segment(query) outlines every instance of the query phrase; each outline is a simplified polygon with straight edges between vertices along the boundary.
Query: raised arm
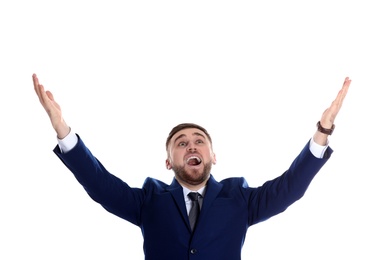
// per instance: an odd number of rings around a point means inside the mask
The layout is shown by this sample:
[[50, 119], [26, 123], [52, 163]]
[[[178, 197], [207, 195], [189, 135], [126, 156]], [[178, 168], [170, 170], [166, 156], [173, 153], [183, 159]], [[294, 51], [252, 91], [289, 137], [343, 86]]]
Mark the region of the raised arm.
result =
[[[332, 129], [333, 124], [334, 126], [335, 119], [337, 115], [340, 110], [343, 103], [343, 101], [348, 91], [351, 81], [348, 76], [345, 79], [342, 87], [334, 101], [331, 103], [330, 107], [326, 109], [323, 113], [321, 118], [319, 122], [320, 122], [321, 127], [327, 130]], [[325, 133], [320, 132], [322, 131], [317, 130], [313, 136], [314, 140], [317, 144], [324, 145], [327, 143], [327, 139], [329, 134]]]
[[49, 91], [45, 91], [43, 85], [40, 84], [38, 78], [36, 74], [33, 74], [32, 76], [34, 87], [34, 89], [38, 97], [40, 102], [44, 108], [47, 113], [49, 117], [53, 127], [57, 134], [58, 138], [62, 139], [66, 136], [67, 136], [70, 131], [70, 128], [66, 123], [62, 115], [62, 113], [61, 109], [59, 105], [54, 99], [53, 94]]

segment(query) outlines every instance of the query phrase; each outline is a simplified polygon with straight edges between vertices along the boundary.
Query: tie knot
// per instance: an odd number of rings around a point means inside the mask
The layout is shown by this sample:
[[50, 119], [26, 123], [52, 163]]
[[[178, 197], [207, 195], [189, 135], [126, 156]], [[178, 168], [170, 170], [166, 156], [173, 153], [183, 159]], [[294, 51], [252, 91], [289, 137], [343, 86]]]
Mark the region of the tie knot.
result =
[[193, 201], [197, 201], [200, 196], [201, 198], [201, 195], [197, 192], [190, 192], [188, 195], [189, 198]]

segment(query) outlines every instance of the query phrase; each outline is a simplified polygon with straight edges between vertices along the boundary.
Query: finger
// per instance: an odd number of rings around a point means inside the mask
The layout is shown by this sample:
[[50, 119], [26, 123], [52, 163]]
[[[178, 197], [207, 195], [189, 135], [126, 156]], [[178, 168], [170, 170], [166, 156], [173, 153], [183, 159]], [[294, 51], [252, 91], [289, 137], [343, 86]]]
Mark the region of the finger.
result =
[[44, 107], [45, 107], [47, 101], [48, 103], [49, 101], [50, 100], [54, 101], [53, 100], [53, 96], [51, 96], [52, 98], [50, 98], [48, 94], [46, 92], [43, 85], [39, 83], [39, 82], [38, 78], [36, 74], [34, 74], [32, 75], [34, 86], [35, 91], [39, 99], [39, 100]]
[[343, 89], [345, 92], [344, 96], [345, 95], [346, 97], [346, 93], [348, 92], [349, 87], [351, 83], [351, 79], [348, 78], [350, 77], [346, 77], [343, 85]]
[[49, 100], [54, 101], [54, 97], [52, 93], [50, 91], [46, 91], [46, 94], [49, 99]]
[[38, 96], [39, 96], [39, 91], [40, 93], [39, 88], [39, 82], [37, 77], [36, 74], [33, 74], [32, 76], [34, 87], [34, 89]]
[[33, 74], [32, 78], [33, 78], [34, 89], [36, 93], [39, 98], [40, 102], [44, 101], [43, 100], [44, 87], [40, 84], [38, 79], [36, 75], [37, 74]]
[[51, 100], [48, 95], [46, 91], [44, 90], [44, 86], [41, 84], [40, 84], [35, 88], [37, 88], [39, 100], [41, 104], [42, 104], [44, 108], [47, 108], [47, 105], [48, 107]]
[[335, 103], [340, 107], [342, 104], [348, 92], [349, 87], [351, 83], [351, 79], [350, 81], [349, 77], [346, 77], [341, 90], [339, 92], [336, 98]]

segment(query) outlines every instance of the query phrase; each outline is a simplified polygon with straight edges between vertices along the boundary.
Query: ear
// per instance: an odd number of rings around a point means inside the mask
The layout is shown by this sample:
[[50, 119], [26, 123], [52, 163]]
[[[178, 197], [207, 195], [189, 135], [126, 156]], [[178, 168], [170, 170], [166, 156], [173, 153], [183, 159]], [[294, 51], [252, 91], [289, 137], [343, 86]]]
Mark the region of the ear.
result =
[[171, 163], [169, 159], [166, 159], [165, 164], [166, 164], [166, 168], [169, 170], [173, 168], [172, 167]]
[[217, 162], [216, 158], [216, 154], [214, 153], [213, 152], [212, 159], [212, 163], [215, 165]]

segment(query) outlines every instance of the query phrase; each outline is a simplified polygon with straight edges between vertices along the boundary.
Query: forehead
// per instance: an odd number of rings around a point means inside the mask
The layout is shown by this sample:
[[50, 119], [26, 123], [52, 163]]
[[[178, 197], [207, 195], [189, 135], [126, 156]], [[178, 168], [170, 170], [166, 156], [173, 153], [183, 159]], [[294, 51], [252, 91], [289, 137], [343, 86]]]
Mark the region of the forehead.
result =
[[197, 128], [185, 128], [187, 129], [183, 129], [174, 134], [174, 135], [171, 140], [174, 142], [175, 141], [179, 139], [184, 137], [187, 138], [197, 137], [201, 137], [205, 138], [206, 137], [205, 133], [201, 130]]

